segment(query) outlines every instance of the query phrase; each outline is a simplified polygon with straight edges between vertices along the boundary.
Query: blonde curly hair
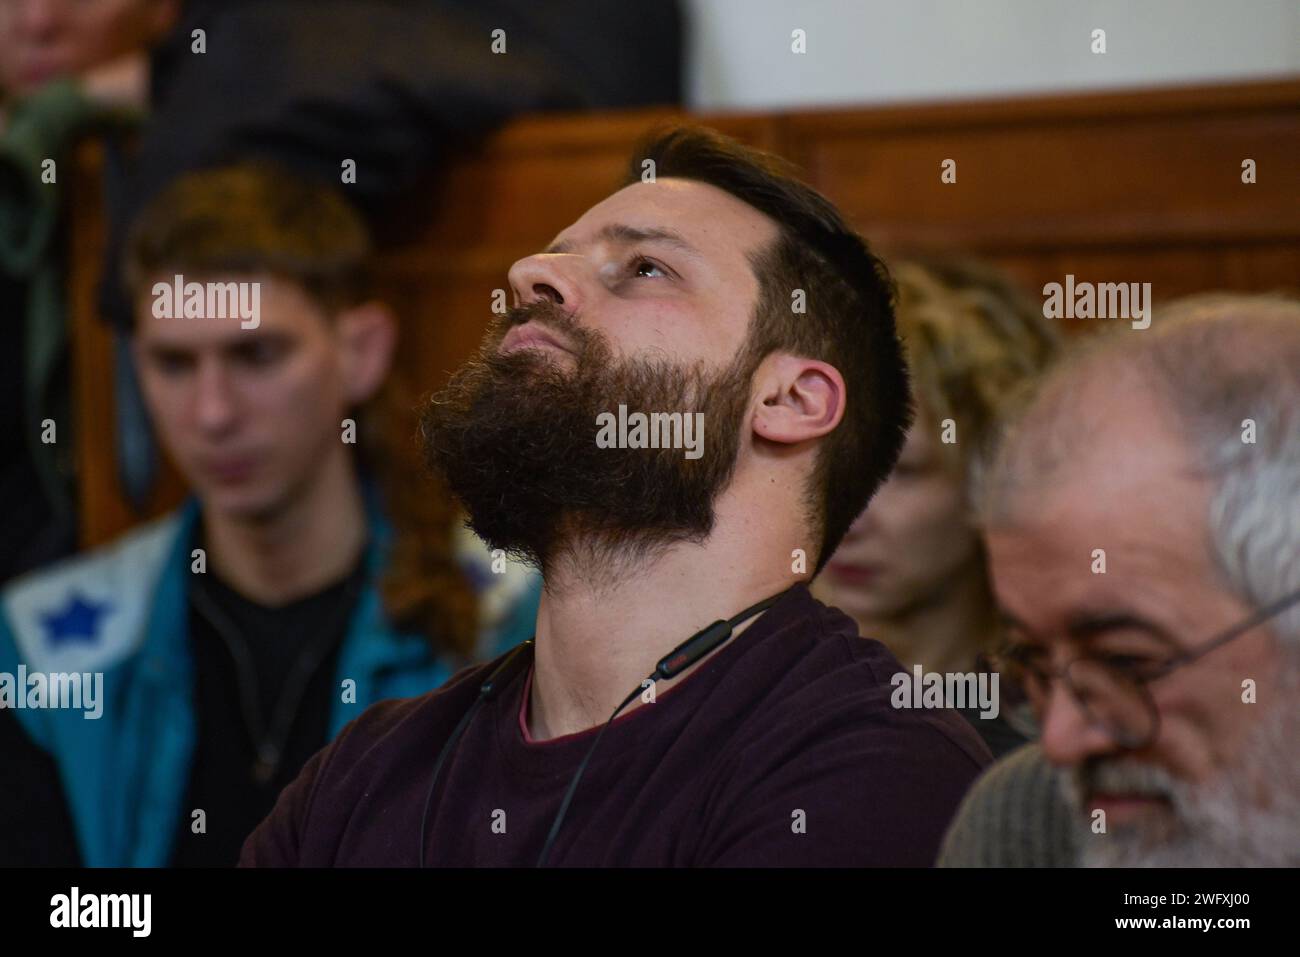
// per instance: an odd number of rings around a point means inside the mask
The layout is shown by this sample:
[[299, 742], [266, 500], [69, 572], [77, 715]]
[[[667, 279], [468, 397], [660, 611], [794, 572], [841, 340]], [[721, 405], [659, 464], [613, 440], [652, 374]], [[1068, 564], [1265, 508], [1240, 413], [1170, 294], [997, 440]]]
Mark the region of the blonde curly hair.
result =
[[896, 322], [905, 349], [917, 404], [936, 424], [950, 418], [956, 425], [957, 442], [939, 445], [955, 473], [964, 477], [985, 446], [996, 439], [997, 424], [1025, 396], [1032, 381], [1052, 363], [1065, 342], [1059, 328], [1043, 316], [1042, 310], [993, 267], [970, 259], [913, 257], [889, 263], [897, 287]]

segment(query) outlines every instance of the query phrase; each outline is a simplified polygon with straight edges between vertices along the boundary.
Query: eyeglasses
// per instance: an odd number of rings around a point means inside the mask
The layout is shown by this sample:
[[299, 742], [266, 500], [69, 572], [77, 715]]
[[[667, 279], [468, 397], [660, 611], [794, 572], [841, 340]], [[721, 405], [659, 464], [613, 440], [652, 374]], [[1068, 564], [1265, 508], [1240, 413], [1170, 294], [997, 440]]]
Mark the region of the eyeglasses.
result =
[[1029, 658], [1031, 649], [1023, 645], [1008, 645], [995, 655], [993, 663], [1012, 685], [1023, 690], [1034, 711], [1040, 714], [1049, 697], [1053, 680], [1061, 680], [1091, 725], [1106, 731], [1115, 742], [1125, 749], [1140, 750], [1155, 740], [1159, 727], [1159, 711], [1149, 688], [1150, 683], [1204, 656], [1279, 614], [1300, 600], [1300, 589], [1259, 609], [1242, 621], [1200, 645], [1153, 666], [1123, 666], [1110, 659], [1082, 656], [1069, 661], [1061, 669], [1047, 669]]

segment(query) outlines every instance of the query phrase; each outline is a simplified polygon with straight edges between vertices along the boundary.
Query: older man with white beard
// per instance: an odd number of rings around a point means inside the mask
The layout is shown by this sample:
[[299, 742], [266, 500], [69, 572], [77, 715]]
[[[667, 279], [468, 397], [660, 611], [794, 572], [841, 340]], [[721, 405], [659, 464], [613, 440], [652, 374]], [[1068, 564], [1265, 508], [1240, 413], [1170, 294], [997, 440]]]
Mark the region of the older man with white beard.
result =
[[[1150, 331], [1102, 336], [1047, 377], [1009, 428], [978, 490], [995, 586], [1011, 636], [1005, 667], [1025, 689], [1040, 723], [1042, 755], [1057, 768], [1067, 802], [1077, 815], [1080, 863], [1090, 866], [1300, 866], [1300, 615], [1300, 302], [1282, 297], [1214, 295], [1187, 300], [1167, 310]], [[997, 765], [970, 795], [953, 831], [969, 836], [976, 817], [989, 817]]]

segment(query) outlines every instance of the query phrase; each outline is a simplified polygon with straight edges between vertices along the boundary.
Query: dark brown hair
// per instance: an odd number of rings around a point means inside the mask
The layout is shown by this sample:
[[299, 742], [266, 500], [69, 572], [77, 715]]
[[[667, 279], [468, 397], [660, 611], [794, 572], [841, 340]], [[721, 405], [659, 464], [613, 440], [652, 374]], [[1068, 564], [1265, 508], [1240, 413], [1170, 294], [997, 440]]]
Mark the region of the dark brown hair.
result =
[[264, 162], [248, 162], [183, 174], [152, 198], [136, 218], [127, 236], [123, 278], [133, 299], [144, 294], [158, 276], [175, 272], [193, 276], [238, 275], [266, 272], [301, 288], [329, 314], [361, 301], [369, 291], [371, 242], [364, 220], [336, 190]]
[[[632, 154], [623, 185], [641, 182], [649, 159], [656, 178], [681, 178], [705, 183], [729, 193], [775, 221], [780, 233], [772, 245], [749, 258], [760, 289], [746, 347], [756, 359], [777, 351], [827, 361], [843, 375], [847, 392], [844, 419], [821, 445], [805, 498], [811, 522], [822, 529], [816, 572], [821, 569], [895, 463], [912, 417], [907, 371], [893, 321], [892, 286], [886, 267], [829, 201], [797, 177], [797, 168], [774, 155], [752, 148], [705, 127], [677, 126], [653, 131]], [[802, 289], [806, 296], [806, 313], [792, 311], [792, 293]]]
[[[268, 273], [302, 288], [328, 319], [370, 297], [372, 242], [364, 220], [334, 188], [260, 161], [191, 172], [172, 182], [144, 208], [129, 232], [123, 272], [133, 300], [144, 294], [157, 277], [177, 273], [195, 277]], [[395, 369], [380, 390], [357, 411], [360, 466], [376, 480], [393, 533], [387, 570], [380, 586], [386, 612], [393, 625], [423, 632], [437, 648], [468, 656], [473, 653], [478, 626], [475, 594], [455, 560], [452, 531], [460, 524], [449, 496], [424, 473], [416, 440], [413, 392]]]

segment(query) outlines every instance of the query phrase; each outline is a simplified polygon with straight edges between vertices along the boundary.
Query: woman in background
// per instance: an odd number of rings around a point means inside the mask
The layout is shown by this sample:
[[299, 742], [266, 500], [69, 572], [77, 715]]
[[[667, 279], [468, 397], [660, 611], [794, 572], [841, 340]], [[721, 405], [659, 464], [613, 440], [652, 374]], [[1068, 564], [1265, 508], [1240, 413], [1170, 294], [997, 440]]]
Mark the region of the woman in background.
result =
[[[918, 663], [926, 673], [965, 673], [988, 670], [984, 658], [1000, 644], [997, 610], [987, 575], [983, 546], [968, 509], [967, 486], [971, 467], [1020, 388], [1047, 367], [1061, 345], [1060, 331], [998, 273], [969, 261], [898, 261], [891, 266], [898, 288], [896, 315], [912, 375], [917, 415], [894, 471], [850, 530], [813, 588], [820, 598], [857, 619], [862, 634], [887, 643], [909, 673]], [[1003, 697], [997, 719], [980, 719], [978, 706], [961, 709], [997, 757], [1027, 740], [1008, 720], [1010, 688], [998, 688]]]

